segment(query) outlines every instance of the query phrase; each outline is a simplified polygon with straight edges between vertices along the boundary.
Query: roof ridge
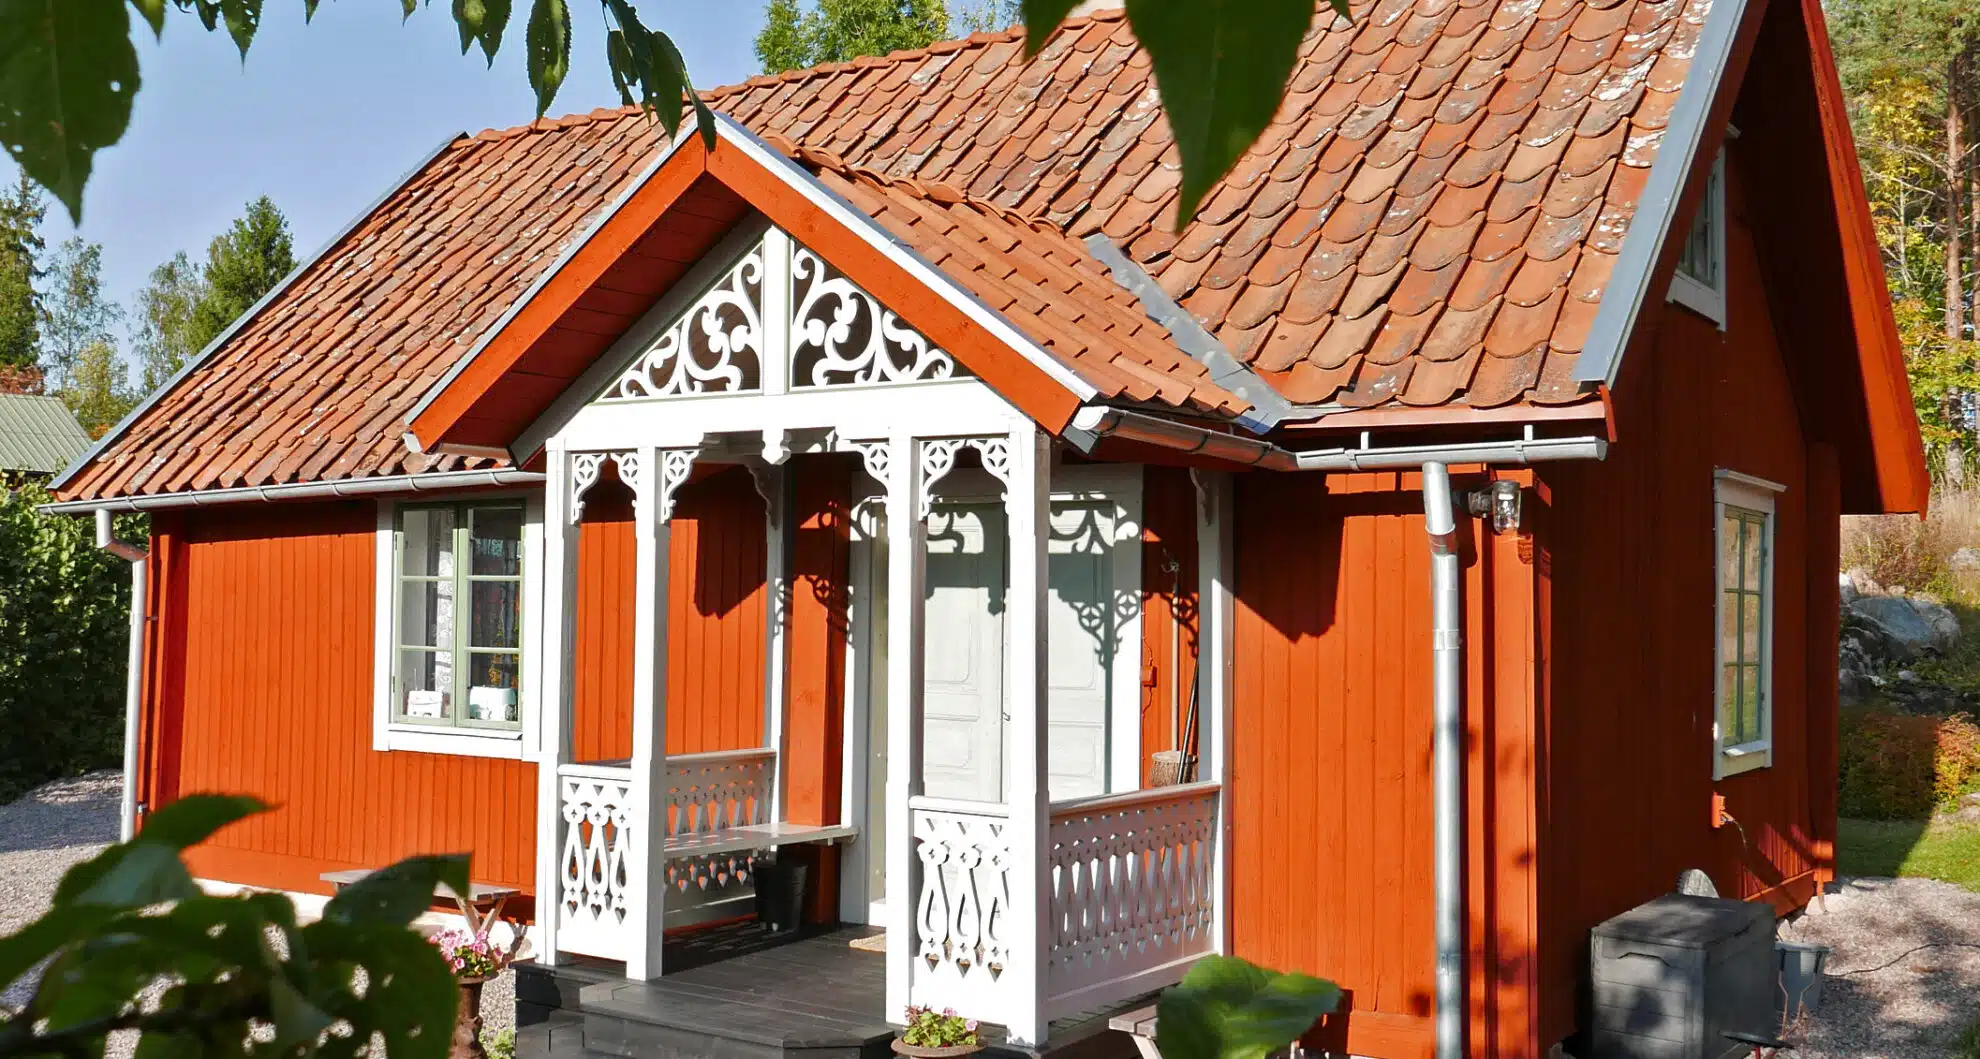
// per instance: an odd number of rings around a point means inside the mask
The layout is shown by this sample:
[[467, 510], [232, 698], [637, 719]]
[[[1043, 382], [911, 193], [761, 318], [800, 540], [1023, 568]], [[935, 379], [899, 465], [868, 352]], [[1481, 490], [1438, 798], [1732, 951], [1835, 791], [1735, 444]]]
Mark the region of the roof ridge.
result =
[[[919, 48], [895, 50], [884, 56], [861, 56], [849, 61], [827, 63], [770, 74], [759, 74], [738, 82], [701, 91], [703, 102], [712, 103], [754, 88], [836, 74], [852, 68], [871, 68], [939, 54], [1023, 39], [1026, 31], [1022, 22], [1002, 30], [978, 32], [965, 37], [941, 40]], [[475, 134], [464, 134], [460, 139], [487, 142], [505, 140], [533, 132], [546, 132], [604, 120], [614, 120], [643, 112], [641, 104], [629, 104], [554, 117], [541, 116], [525, 124], [501, 128], [486, 128]], [[1097, 22], [1119, 21], [1125, 18], [1125, 7], [1115, 7], [1066, 18], [1053, 36]]]

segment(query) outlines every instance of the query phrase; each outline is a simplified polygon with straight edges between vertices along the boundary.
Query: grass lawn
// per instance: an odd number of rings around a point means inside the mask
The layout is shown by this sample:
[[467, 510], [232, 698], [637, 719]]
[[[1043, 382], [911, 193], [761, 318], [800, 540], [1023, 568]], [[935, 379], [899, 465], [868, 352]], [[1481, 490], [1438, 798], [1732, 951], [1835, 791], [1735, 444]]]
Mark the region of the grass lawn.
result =
[[1980, 893], [1980, 825], [1947, 821], [1871, 821], [1845, 818], [1839, 821], [1837, 851], [1839, 872], [1846, 875], [1925, 877], [1950, 882]]

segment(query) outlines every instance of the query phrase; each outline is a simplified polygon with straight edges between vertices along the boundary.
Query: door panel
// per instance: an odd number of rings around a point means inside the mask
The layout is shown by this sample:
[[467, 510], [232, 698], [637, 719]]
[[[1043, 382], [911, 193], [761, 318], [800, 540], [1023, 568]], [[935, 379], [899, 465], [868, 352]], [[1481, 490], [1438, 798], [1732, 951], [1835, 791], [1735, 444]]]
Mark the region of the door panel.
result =
[[1116, 509], [1112, 500], [1054, 500], [1052, 512], [1048, 579], [1049, 599], [1047, 616], [1049, 793], [1053, 800], [1099, 795], [1107, 792], [1108, 724], [1113, 665], [1122, 615], [1117, 614], [1112, 581]]
[[1007, 536], [1001, 504], [936, 504], [928, 520], [925, 584], [925, 634], [923, 788], [928, 795], [996, 802], [1004, 796], [1002, 687]]

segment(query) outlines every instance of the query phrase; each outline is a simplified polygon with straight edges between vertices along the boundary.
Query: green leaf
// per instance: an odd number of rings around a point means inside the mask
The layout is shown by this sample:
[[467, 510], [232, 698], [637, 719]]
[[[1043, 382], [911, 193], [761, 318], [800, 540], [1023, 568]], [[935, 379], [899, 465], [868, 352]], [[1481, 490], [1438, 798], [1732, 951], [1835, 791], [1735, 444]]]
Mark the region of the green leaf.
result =
[[1080, 0], [1023, 0], [1021, 9], [1026, 32], [1026, 58], [1037, 54]]
[[460, 35], [462, 51], [465, 55], [472, 45], [479, 43], [490, 66], [496, 56], [512, 10], [511, 0], [454, 0], [453, 12]]
[[259, 25], [261, 14], [262, 0], [220, 0], [220, 8], [229, 34], [238, 48], [241, 58], [245, 58]]
[[[115, 859], [110, 866], [69, 899], [72, 904], [105, 906], [120, 909], [131, 909], [198, 896], [201, 892], [188, 873], [175, 847], [139, 842], [124, 847], [124, 855]], [[71, 879], [65, 876], [61, 887], [70, 887]]]
[[332, 1025], [333, 1019], [301, 995], [289, 981], [278, 973], [270, 978], [270, 1009], [276, 1033], [270, 1048], [274, 1054], [280, 1055], [299, 1045], [312, 1043]]
[[117, 914], [116, 910], [100, 907], [69, 906], [52, 908], [47, 914], [13, 934], [0, 938], [0, 991], [5, 989], [23, 974], [66, 946], [87, 936]]
[[[666, 34], [656, 32], [653, 36], [656, 49], [665, 61], [671, 64], [678, 72], [678, 78], [696, 115], [701, 138], [706, 148], [713, 149], [716, 143], [715, 118], [713, 113], [699, 94], [693, 90], [684, 59], [670, 38]], [[670, 135], [677, 131], [677, 127], [668, 127]]]
[[568, 72], [571, 40], [569, 11], [565, 0], [534, 0], [526, 31], [527, 70], [530, 83], [535, 92], [539, 118], [547, 112]]
[[1340, 990], [1331, 983], [1304, 974], [1272, 972], [1235, 957], [1207, 956], [1197, 962], [1178, 985], [1164, 991], [1158, 1003], [1157, 1048], [1166, 1059], [1260, 1059], [1292, 1042], [1338, 1005]]
[[203, 842], [224, 827], [252, 815], [267, 811], [270, 807], [257, 797], [241, 795], [194, 794], [182, 797], [147, 815], [144, 826], [134, 841], [164, 845], [183, 850]]
[[1193, 217], [1204, 196], [1258, 138], [1279, 106], [1302, 40], [1315, 15], [1315, 0], [1127, 0], [1127, 12], [1135, 35], [1147, 49], [1183, 167], [1177, 215], [1178, 230]]
[[67, 207], [73, 222], [81, 222], [82, 196], [97, 150], [118, 142], [127, 127], [139, 79], [137, 56], [130, 39], [129, 11], [123, 0], [8, 0], [0, 5], [0, 142], [32, 180], [48, 189]]
[[344, 888], [326, 904], [322, 914], [325, 920], [348, 924], [404, 926], [433, 904], [437, 885], [444, 884], [457, 894], [468, 893], [468, 858], [466, 854], [417, 856], [405, 859], [371, 874]]
[[162, 37], [165, 11], [165, 0], [131, 0], [132, 5], [137, 9], [151, 27], [155, 37]]

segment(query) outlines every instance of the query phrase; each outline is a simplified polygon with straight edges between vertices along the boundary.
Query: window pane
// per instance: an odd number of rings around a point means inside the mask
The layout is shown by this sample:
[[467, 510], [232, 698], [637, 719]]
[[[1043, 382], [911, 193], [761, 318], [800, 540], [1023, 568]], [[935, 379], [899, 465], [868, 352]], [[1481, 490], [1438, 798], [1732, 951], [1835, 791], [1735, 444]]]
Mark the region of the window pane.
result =
[[1728, 509], [1720, 529], [1721, 563], [1721, 587], [1730, 591], [1739, 587], [1739, 549], [1741, 537], [1740, 524], [1737, 514]]
[[521, 535], [523, 520], [523, 511], [517, 507], [475, 508], [470, 513], [472, 536], [472, 574], [480, 576], [515, 576], [521, 573]]
[[1757, 594], [1749, 593], [1744, 595], [1742, 602], [1741, 639], [1739, 661], [1746, 663], [1756, 664], [1762, 660], [1762, 598]]
[[1764, 554], [1763, 520], [1750, 517], [1744, 524], [1743, 560], [1744, 566], [1742, 578], [1744, 588], [1755, 591], [1762, 589]]
[[472, 611], [472, 630], [470, 646], [476, 647], [513, 649], [519, 646], [520, 611], [520, 583], [505, 581], [477, 581], [471, 583]]
[[432, 581], [408, 581], [400, 581], [400, 627], [398, 635], [400, 644], [444, 648], [452, 646], [454, 633], [454, 602], [455, 584], [452, 580]]
[[1739, 620], [1742, 596], [1737, 590], [1728, 590], [1722, 594], [1719, 617], [1721, 641], [1720, 650], [1720, 662], [1727, 664], [1739, 662], [1739, 648], [1741, 640], [1739, 629]]
[[1718, 714], [1718, 721], [1722, 745], [1737, 745], [1740, 741], [1737, 735], [1739, 681], [1739, 666], [1727, 665], [1722, 668], [1720, 704]]
[[451, 654], [445, 652], [406, 650], [400, 652], [399, 681], [401, 694], [400, 709], [405, 717], [417, 719], [448, 719], [452, 717], [451, 700], [453, 681]]
[[448, 577], [454, 574], [453, 552], [456, 517], [454, 508], [406, 508], [401, 515], [402, 550], [401, 569], [405, 575]]
[[1761, 671], [1759, 665], [1742, 667], [1740, 715], [1740, 743], [1749, 742], [1759, 739], [1761, 734], [1760, 716], [1761, 700]]
[[468, 712], [468, 720], [505, 723], [519, 723], [518, 685], [519, 664], [517, 655], [477, 653], [472, 655], [469, 667]]

